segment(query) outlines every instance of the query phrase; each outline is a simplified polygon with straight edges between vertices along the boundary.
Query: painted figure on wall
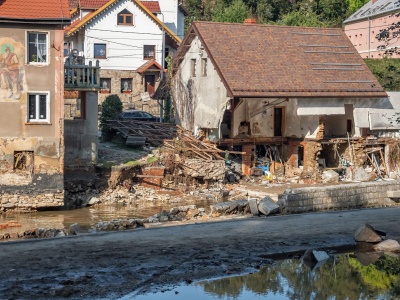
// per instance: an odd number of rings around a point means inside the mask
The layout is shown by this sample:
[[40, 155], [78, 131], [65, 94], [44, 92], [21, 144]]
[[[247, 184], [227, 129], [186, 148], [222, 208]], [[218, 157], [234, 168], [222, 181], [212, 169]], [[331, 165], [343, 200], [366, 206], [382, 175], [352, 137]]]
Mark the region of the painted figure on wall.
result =
[[5, 43], [0, 41], [0, 100], [4, 99], [19, 100], [21, 97], [21, 93], [23, 89], [23, 70], [20, 65], [21, 60], [18, 56], [16, 52], [20, 54], [24, 51], [23, 47], [19, 46], [21, 43], [17, 43], [11, 39], [7, 38]]

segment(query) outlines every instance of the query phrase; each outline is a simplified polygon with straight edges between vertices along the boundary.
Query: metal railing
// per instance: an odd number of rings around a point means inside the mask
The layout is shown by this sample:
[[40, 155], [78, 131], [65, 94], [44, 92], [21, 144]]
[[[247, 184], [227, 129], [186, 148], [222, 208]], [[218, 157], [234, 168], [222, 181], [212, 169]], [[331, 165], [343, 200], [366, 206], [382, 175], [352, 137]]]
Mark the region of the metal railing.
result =
[[97, 59], [95, 67], [90, 60], [89, 65], [85, 65], [71, 64], [73, 65], [65, 64], [64, 67], [64, 89], [72, 88], [70, 89], [83, 88], [96, 89], [100, 89], [100, 69], [99, 62]]

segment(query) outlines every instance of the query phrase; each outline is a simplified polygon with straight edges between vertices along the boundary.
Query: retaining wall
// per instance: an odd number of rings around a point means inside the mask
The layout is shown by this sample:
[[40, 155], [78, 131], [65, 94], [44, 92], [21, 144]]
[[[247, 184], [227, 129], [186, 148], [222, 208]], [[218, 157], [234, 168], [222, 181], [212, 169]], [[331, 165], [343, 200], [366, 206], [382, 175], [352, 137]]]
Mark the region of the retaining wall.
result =
[[29, 192], [14, 192], [0, 191], [0, 212], [9, 210], [22, 211], [34, 211], [40, 208], [56, 207], [60, 207], [64, 206], [64, 191], [51, 191]]
[[279, 203], [283, 208], [283, 212], [290, 213], [298, 213], [314, 211], [323, 211], [341, 209], [348, 209], [374, 207], [382, 207], [399, 205], [398, 200], [387, 197], [387, 191], [395, 191], [400, 190], [400, 181], [395, 181], [389, 181], [369, 182], [345, 184], [321, 187], [310, 187], [287, 190], [279, 196]]

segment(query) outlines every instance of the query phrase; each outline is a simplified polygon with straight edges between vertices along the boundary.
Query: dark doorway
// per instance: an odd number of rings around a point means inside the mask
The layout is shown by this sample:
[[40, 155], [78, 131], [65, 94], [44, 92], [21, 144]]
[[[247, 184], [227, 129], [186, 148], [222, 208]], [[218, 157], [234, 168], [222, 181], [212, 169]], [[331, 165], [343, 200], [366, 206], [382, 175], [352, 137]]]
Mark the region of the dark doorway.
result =
[[153, 96], [155, 92], [155, 75], [145, 75], [145, 92], [148, 92], [150, 96]]
[[284, 115], [284, 107], [275, 107], [274, 110], [274, 136], [282, 136], [283, 134]]

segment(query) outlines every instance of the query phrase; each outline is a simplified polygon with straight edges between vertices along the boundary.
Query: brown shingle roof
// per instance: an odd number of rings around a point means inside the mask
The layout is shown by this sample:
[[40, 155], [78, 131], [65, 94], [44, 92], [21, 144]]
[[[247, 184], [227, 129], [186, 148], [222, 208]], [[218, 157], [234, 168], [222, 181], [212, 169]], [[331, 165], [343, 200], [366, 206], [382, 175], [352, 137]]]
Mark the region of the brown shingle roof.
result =
[[70, 19], [69, 7], [68, 0], [3, 0], [0, 4], [0, 14], [2, 19], [34, 20], [57, 20]]
[[217, 69], [231, 96], [240, 97], [387, 97], [386, 93], [366, 65], [344, 33], [341, 29], [313, 28], [278, 26], [204, 22], [193, 22], [175, 57], [175, 65], [181, 61], [182, 57], [188, 50], [188, 46], [196, 35], [199, 37], [207, 52]]
[[159, 64], [154, 60], [148, 60], [136, 70], [136, 72], [141, 73], [143, 73], [148, 70], [157, 71], [162, 70], [162, 68], [160, 64]]
[[80, 8], [87, 9], [97, 9], [101, 7], [109, 1], [110, 0], [69, 0], [69, 4], [71, 9], [76, 8], [80, 5]]

